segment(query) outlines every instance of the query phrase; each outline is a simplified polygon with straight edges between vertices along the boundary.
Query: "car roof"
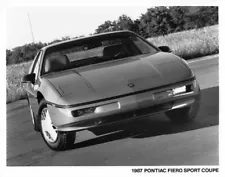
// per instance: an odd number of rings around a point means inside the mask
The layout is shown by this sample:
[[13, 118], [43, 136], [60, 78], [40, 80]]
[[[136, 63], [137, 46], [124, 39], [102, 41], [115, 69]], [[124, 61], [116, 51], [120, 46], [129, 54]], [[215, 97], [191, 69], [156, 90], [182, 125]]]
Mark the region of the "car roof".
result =
[[45, 50], [52, 47], [59, 45], [68, 43], [82, 40], [83, 39], [89, 39], [100, 36], [104, 36], [118, 34], [134, 34], [134, 32], [127, 30], [122, 30], [120, 31], [106, 32], [104, 33], [96, 34], [85, 37], [80, 37], [73, 39], [68, 40], [59, 42], [57, 42], [53, 44], [48, 45], [42, 48], [42, 50]]

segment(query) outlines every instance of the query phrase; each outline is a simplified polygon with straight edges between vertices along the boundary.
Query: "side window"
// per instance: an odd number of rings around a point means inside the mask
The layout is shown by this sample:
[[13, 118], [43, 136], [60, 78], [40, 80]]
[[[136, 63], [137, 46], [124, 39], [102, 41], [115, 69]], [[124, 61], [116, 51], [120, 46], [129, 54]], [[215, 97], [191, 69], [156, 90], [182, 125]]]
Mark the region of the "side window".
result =
[[38, 72], [39, 65], [39, 61], [38, 59], [34, 68], [33, 73], [37, 74]]
[[41, 51], [39, 51], [34, 60], [33, 64], [29, 73], [35, 73], [36, 75], [35, 79], [36, 78], [37, 79], [39, 69], [40, 57]]
[[40, 55], [40, 50], [36, 55], [33, 62], [32, 63], [32, 64], [29, 70], [29, 74], [33, 73], [34, 71], [34, 69], [37, 63], [38, 59]]

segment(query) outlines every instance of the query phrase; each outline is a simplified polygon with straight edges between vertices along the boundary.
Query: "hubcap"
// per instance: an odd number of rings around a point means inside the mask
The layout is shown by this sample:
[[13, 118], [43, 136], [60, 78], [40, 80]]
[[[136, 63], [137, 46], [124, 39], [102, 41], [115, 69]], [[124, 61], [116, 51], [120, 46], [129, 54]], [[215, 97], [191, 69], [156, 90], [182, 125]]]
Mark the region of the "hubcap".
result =
[[44, 108], [41, 113], [41, 121], [42, 129], [42, 133], [46, 141], [51, 142], [51, 143], [56, 141], [57, 140], [57, 136], [58, 136], [57, 132], [53, 126], [51, 119], [49, 115], [49, 113], [47, 109], [48, 108]]

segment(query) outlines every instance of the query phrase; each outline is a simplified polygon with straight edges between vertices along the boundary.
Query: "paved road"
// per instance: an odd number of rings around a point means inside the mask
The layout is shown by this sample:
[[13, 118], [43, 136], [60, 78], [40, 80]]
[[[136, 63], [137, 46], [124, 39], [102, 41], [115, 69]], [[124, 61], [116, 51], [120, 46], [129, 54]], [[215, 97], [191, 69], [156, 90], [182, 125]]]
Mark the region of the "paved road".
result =
[[13, 103], [7, 105], [7, 165], [12, 166], [16, 165], [23, 166], [41, 166], [45, 165], [49, 166], [70, 165], [84, 166], [89, 165], [93, 166], [116, 165], [123, 165], [128, 166], [136, 165], [140, 166], [177, 165], [218, 165], [219, 154], [218, 153], [219, 100], [218, 59], [217, 55], [212, 57], [203, 58], [200, 60], [191, 60], [189, 64], [196, 74], [202, 90], [202, 101], [200, 113], [195, 122], [185, 125], [174, 125], [168, 120], [164, 114], [160, 114], [146, 117], [145, 119], [137, 120], [128, 124], [119, 125], [115, 127], [102, 128], [93, 132], [85, 131], [78, 133], [77, 138], [77, 143], [72, 150], [61, 152], [55, 152], [49, 149], [44, 143], [39, 133], [33, 131], [29, 112], [26, 101], [24, 100]]

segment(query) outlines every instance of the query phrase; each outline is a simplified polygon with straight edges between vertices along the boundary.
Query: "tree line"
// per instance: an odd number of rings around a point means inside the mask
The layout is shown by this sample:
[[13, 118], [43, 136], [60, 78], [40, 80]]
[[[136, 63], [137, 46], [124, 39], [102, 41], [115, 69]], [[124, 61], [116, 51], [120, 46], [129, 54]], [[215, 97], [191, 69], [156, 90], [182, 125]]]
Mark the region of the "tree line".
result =
[[[218, 6], [173, 6], [169, 7], [163, 6], [148, 8], [144, 14], [141, 14], [139, 18], [133, 21], [129, 16], [125, 15], [121, 15], [117, 20], [111, 21], [106, 21], [102, 24], [98, 26], [94, 33], [95, 34], [106, 32], [121, 30], [129, 30], [135, 32], [145, 38], [154, 37], [176, 32], [187, 30], [200, 28], [213, 25], [218, 24]], [[32, 43], [17, 47], [13, 48], [12, 50], [6, 49], [6, 65], [14, 64], [32, 60], [39, 49], [47, 45], [57, 42], [67, 40], [72, 38], [67, 36], [60, 39], [55, 40], [49, 43]]]

